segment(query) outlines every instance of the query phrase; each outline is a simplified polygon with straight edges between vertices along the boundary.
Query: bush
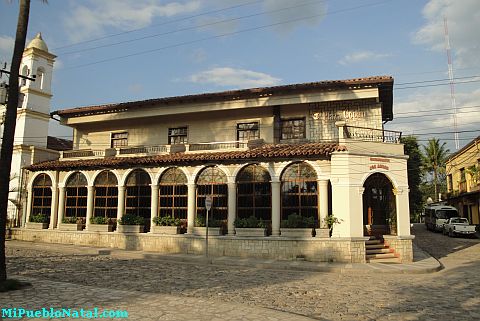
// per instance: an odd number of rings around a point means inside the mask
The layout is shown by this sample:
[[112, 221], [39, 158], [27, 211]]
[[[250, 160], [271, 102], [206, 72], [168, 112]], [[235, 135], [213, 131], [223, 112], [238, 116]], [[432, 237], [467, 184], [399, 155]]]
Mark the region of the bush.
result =
[[172, 217], [173, 216], [165, 216], [161, 217], [157, 216], [158, 217], [155, 217], [153, 221], [154, 221], [155, 225], [160, 226], [181, 226], [181, 222], [182, 223], [180, 219]]
[[30, 218], [30, 222], [37, 223], [49, 223], [49, 217], [47, 215], [39, 213], [39, 214], [31, 216]]
[[281, 227], [286, 228], [314, 228], [315, 226], [315, 219], [312, 217], [304, 217], [300, 215], [293, 213], [295, 214], [290, 214], [287, 219], [288, 220], [282, 220], [281, 223]]
[[[206, 222], [205, 218], [200, 216], [195, 218], [195, 226], [198, 227], [206, 227]], [[221, 227], [222, 223], [222, 221], [220, 220], [210, 219], [209, 217], [209, 227]]]
[[90, 218], [90, 223], [95, 224], [100, 224], [104, 225], [113, 223], [112, 222], [111, 219], [104, 217], [100, 217], [94, 217]]
[[144, 225], [144, 218], [140, 216], [132, 214], [125, 214], [119, 221], [118, 223], [121, 225]]
[[74, 224], [78, 223], [79, 218], [75, 217], [65, 217], [62, 219], [62, 223], [69, 224]]
[[238, 228], [265, 228], [266, 226], [264, 221], [259, 219], [254, 216], [251, 216], [247, 218], [237, 218], [234, 223], [234, 226]]

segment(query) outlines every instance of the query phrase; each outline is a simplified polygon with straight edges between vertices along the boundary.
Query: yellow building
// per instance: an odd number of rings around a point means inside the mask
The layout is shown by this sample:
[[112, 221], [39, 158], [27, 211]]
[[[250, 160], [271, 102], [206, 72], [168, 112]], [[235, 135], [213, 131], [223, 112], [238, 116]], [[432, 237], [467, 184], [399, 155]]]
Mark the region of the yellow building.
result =
[[461, 216], [468, 218], [471, 224], [480, 225], [480, 215], [479, 211], [480, 203], [480, 136], [470, 142], [447, 160], [446, 167], [447, 179], [448, 203], [457, 208]]

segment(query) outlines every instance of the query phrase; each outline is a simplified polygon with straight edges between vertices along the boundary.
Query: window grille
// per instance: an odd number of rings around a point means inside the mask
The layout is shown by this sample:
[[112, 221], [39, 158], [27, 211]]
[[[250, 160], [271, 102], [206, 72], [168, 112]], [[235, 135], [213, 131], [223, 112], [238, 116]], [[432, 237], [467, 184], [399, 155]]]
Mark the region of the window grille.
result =
[[117, 218], [118, 196], [117, 178], [112, 172], [108, 171], [102, 171], [97, 177], [94, 184], [95, 188], [94, 205], [94, 216], [96, 217]]
[[212, 208], [209, 214], [209, 219], [218, 220], [226, 220], [228, 215], [228, 193], [227, 178], [224, 172], [214, 166], [205, 168], [199, 175], [197, 179], [197, 198], [196, 196], [197, 217], [205, 218], [206, 216], [205, 200], [206, 196], [212, 196], [213, 198]]
[[117, 148], [121, 147], [128, 146], [128, 133], [126, 132], [120, 132], [118, 133], [112, 133], [111, 136], [111, 148]]
[[52, 192], [52, 183], [50, 178], [47, 174], [43, 173], [36, 177], [33, 183], [32, 192], [32, 215], [44, 214], [50, 217], [51, 210]]
[[128, 177], [126, 183], [126, 193], [125, 198], [126, 204], [125, 208], [126, 214], [131, 214], [143, 217], [145, 220], [145, 225], [149, 225], [151, 213], [151, 188], [150, 186], [151, 182], [150, 177], [146, 171], [138, 169], [131, 172]]
[[287, 167], [282, 175], [282, 219], [287, 219], [290, 214], [297, 214], [306, 217], [311, 217], [318, 218], [318, 202], [317, 179], [315, 170], [309, 165], [305, 163], [296, 163]]
[[299, 139], [304, 138], [306, 137], [305, 132], [305, 118], [300, 118], [296, 119], [287, 119], [281, 120], [281, 135], [282, 139]]
[[245, 167], [241, 170], [237, 176], [237, 218], [246, 218], [253, 216], [263, 220], [271, 220], [271, 177], [267, 170], [259, 165], [253, 164]]
[[259, 123], [257, 122], [251, 122], [249, 123], [241, 123], [237, 124], [237, 141], [247, 141], [260, 138], [259, 131]]
[[87, 210], [87, 196], [88, 192], [87, 187], [87, 181], [84, 175], [80, 172], [76, 172], [71, 175], [67, 181], [66, 185], [65, 208], [65, 217], [80, 217], [85, 218]]
[[159, 216], [170, 216], [181, 219], [187, 219], [188, 199], [187, 177], [185, 175], [179, 168], [168, 168], [162, 175], [159, 182]]
[[187, 140], [188, 132], [188, 128], [186, 127], [180, 127], [176, 128], [169, 128], [168, 131], [168, 143], [169, 145], [174, 144], [185, 144], [189, 141]]

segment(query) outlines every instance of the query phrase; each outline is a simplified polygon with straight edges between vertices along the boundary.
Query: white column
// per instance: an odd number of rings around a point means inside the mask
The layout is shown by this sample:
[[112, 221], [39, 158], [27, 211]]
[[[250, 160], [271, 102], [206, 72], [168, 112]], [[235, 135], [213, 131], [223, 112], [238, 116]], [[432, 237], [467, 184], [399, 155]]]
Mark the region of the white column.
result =
[[59, 186], [59, 193], [58, 212], [58, 217], [57, 228], [60, 228], [60, 224], [62, 223], [64, 217], [65, 209], [65, 194], [66, 188], [63, 186]]
[[94, 210], [94, 186], [87, 186], [87, 204], [86, 223], [86, 228], [84, 229], [88, 230], [90, 225], [90, 219], [92, 218]]
[[320, 225], [320, 228], [328, 228], [328, 226], [325, 222], [325, 218], [327, 217], [328, 213], [328, 180], [323, 179], [323, 180], [319, 179], [318, 181], [317, 179], [318, 195], [318, 201], [319, 217], [318, 217]]
[[32, 203], [33, 189], [31, 185], [29, 185], [28, 188], [27, 203], [25, 223], [26, 225], [30, 220], [31, 213], [32, 207]]
[[51, 203], [50, 220], [49, 229], [53, 229], [56, 227], [57, 219], [57, 211], [58, 191], [56, 187], [52, 186], [51, 188], [52, 194]]
[[234, 182], [229, 182], [228, 185], [228, 216], [227, 223], [228, 231], [228, 235], [234, 235], [235, 232], [234, 223], [236, 216], [236, 183]]
[[401, 237], [410, 236], [410, 217], [408, 193], [408, 187], [400, 187], [393, 190], [396, 198], [397, 230], [397, 236]]
[[120, 186], [119, 184], [118, 189], [118, 194], [117, 217], [117, 224], [118, 226], [118, 221], [122, 218], [125, 212], [125, 193], [126, 187], [124, 186]]
[[273, 181], [271, 182], [272, 204], [272, 236], [279, 236], [280, 234], [280, 230], [281, 210], [281, 194], [280, 196], [281, 191], [280, 186], [281, 188], [281, 182], [277, 181]]
[[195, 218], [196, 206], [195, 198], [196, 196], [196, 187], [195, 183], [189, 183], [188, 185], [187, 183], [188, 191], [188, 197], [187, 224], [187, 234], [193, 234], [193, 230]]
[[[151, 226], [155, 226], [154, 219], [158, 214], [159, 190], [159, 186], [154, 184], [151, 184]], [[150, 231], [151, 233], [153, 230], [153, 228], [151, 228]]]

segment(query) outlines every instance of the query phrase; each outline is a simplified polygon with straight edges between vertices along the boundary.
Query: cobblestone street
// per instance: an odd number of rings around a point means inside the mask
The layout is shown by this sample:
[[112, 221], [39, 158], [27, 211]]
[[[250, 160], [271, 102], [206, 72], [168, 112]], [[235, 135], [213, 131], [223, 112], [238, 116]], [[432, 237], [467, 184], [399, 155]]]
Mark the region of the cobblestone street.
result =
[[347, 273], [308, 272], [273, 270], [242, 267], [116, 258], [108, 255], [92, 255], [15, 246], [15, 242], [7, 242], [8, 270], [10, 277], [24, 278], [32, 283], [33, 287], [18, 291], [0, 294], [0, 306], [32, 308], [47, 307], [104, 307], [128, 310], [130, 320], [376, 320], [480, 320], [480, 240], [453, 238], [426, 231], [423, 225], [415, 225], [416, 244], [439, 260], [446, 267], [442, 271], [428, 274], [370, 273], [357, 273], [353, 270]]

